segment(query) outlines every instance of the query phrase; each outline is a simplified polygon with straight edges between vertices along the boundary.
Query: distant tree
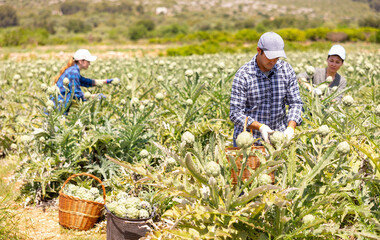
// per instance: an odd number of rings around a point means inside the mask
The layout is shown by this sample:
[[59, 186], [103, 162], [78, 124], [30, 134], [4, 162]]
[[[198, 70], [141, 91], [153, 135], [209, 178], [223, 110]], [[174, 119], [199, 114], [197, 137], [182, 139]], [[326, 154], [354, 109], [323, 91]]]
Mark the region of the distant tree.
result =
[[45, 30], [47, 29], [29, 29], [17, 27], [15, 28], [11, 28], [7, 30], [6, 31], [2, 36], [0, 40], [0, 46], [11, 46], [30, 45], [28, 44], [37, 45], [45, 45], [47, 42], [48, 37], [49, 39], [49, 33]]
[[236, 30], [236, 28], [238, 29], [242, 29], [255, 28], [255, 20], [251, 19], [247, 19], [243, 20], [237, 21], [236, 22], [234, 25]]
[[134, 4], [126, 1], [122, 1], [119, 5], [118, 7], [118, 11], [121, 13], [130, 13], [134, 10], [133, 9]]
[[370, 8], [371, 8], [377, 11], [380, 11], [380, 0], [354, 0], [352, 1], [361, 2], [368, 3]]
[[376, 43], [380, 43], [380, 31], [378, 31], [375, 36], [375, 41]]
[[114, 13], [119, 12], [119, 6], [115, 4], [109, 2], [103, 1], [94, 4], [94, 8], [96, 12], [103, 12]]
[[174, 24], [166, 25], [157, 30], [158, 33], [157, 34], [158, 37], [171, 37], [175, 36], [179, 34], [187, 34], [188, 30], [187, 31], [187, 26], [183, 24], [179, 24], [175, 23]]
[[289, 27], [296, 27], [296, 25], [299, 21], [299, 20], [292, 16], [281, 16], [272, 20], [266, 19], [267, 20], [263, 20], [263, 24], [269, 27], [277, 29]]
[[138, 24], [130, 27], [128, 33], [129, 31], [129, 38], [132, 40], [137, 40], [145, 37], [146, 36], [148, 31], [144, 25]]
[[155, 25], [154, 21], [153, 21], [149, 19], [143, 19], [145, 20], [141, 20], [137, 22], [137, 25], [141, 25], [145, 26], [145, 28], [149, 31], [151, 31], [155, 29]]
[[92, 28], [91, 26], [87, 24], [83, 21], [79, 19], [69, 19], [66, 25], [67, 30], [70, 32], [78, 33], [87, 32], [91, 30]]
[[141, 4], [140, 4], [136, 7], [136, 11], [140, 14], [141, 14], [141, 15], [145, 13], [145, 10], [143, 5]]
[[362, 27], [369, 27], [380, 28], [380, 18], [370, 17], [366, 17], [368, 18], [361, 19], [359, 22], [359, 26]]
[[208, 22], [200, 22], [202, 23], [198, 23], [200, 24], [196, 26], [196, 30], [197, 29], [201, 31], [206, 31], [211, 30], [211, 24]]
[[56, 22], [52, 17], [51, 11], [47, 10], [48, 9], [44, 9], [40, 11], [39, 11], [37, 15], [33, 16], [33, 24], [34, 28], [42, 28], [47, 30], [50, 34], [54, 34], [56, 32], [55, 30]]
[[18, 24], [18, 19], [16, 10], [12, 7], [8, 5], [4, 5], [0, 6], [0, 27], [4, 27], [17, 26]]
[[60, 5], [60, 9], [62, 13], [62, 14], [66, 15], [70, 15], [76, 13], [80, 11], [86, 11], [87, 9], [87, 4], [86, 2], [76, 1], [65, 1]]
[[380, 10], [380, 0], [371, 0], [370, 3], [370, 7], [374, 9], [379, 12]]

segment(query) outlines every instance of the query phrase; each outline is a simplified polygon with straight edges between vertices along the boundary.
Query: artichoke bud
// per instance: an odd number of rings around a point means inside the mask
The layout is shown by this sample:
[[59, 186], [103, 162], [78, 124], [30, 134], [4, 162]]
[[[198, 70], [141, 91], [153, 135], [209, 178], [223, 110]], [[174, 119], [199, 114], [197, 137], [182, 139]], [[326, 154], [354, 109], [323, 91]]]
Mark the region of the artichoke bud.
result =
[[350, 96], [349, 95], [345, 96], [342, 100], [343, 104], [346, 106], [351, 106], [354, 102], [353, 98]]
[[208, 184], [211, 186], [217, 185], [216, 179], [214, 177], [210, 177], [208, 181]]
[[272, 180], [271, 176], [270, 176], [267, 174], [262, 174], [258, 177], [260, 178], [258, 179], [260, 184], [264, 185], [271, 184], [272, 182]]
[[375, 110], [375, 114], [379, 116], [380, 116], [380, 104], [378, 105], [377, 106]]
[[239, 148], [243, 148], [243, 149], [251, 147], [254, 141], [254, 139], [251, 133], [247, 132], [248, 131], [243, 131], [243, 132], [239, 134], [236, 140], [236, 143]]
[[319, 134], [323, 137], [329, 134], [329, 127], [327, 125], [323, 125], [319, 127], [318, 130], [318, 134]]
[[202, 198], [205, 199], [209, 198], [210, 196], [210, 188], [207, 186], [203, 185], [200, 191], [201, 193]]
[[282, 144], [285, 140], [285, 136], [282, 132], [278, 131], [276, 131], [271, 135], [270, 136], [270, 141], [273, 145], [278, 146]]
[[339, 143], [337, 147], [337, 152], [342, 155], [348, 154], [350, 151], [350, 145], [345, 141], [340, 143]]
[[285, 223], [289, 221], [291, 219], [288, 217], [284, 216], [280, 218], [282, 219], [280, 221], [283, 223]]
[[305, 224], [312, 224], [315, 220], [315, 216], [310, 214], [307, 214], [309, 215], [306, 215], [302, 218], [302, 222]]
[[207, 163], [205, 169], [207, 174], [210, 175], [214, 177], [216, 177], [220, 175], [220, 165], [217, 163], [213, 161], [211, 161]]

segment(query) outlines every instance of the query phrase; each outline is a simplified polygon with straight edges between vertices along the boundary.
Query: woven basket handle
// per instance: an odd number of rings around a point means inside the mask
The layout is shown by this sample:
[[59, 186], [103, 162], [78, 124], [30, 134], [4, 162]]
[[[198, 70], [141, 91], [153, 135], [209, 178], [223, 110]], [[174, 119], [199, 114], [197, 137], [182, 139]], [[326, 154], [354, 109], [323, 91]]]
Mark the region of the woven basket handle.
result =
[[77, 173], [79, 174], [74, 174], [71, 176], [66, 180], [61, 188], [62, 191], [65, 186], [72, 178], [83, 175], [88, 176], [96, 180], [100, 183], [102, 187], [103, 193], [104, 205], [106, 202], [106, 193], [105, 188], [102, 181], [100, 179], [93, 175], [88, 173]]
[[[247, 127], [248, 115], [245, 119], [244, 128], [244, 132], [245, 132]], [[250, 130], [251, 134], [253, 134], [253, 130], [251, 128]]]

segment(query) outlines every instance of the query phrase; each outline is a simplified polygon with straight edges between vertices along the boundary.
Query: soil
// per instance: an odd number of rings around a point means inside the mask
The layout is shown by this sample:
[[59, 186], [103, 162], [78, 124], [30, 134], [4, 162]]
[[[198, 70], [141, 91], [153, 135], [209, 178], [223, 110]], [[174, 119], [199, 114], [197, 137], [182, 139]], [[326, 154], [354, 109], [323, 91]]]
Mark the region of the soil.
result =
[[57, 240], [80, 239], [102, 240], [106, 240], [106, 235], [105, 231], [106, 221], [102, 221], [97, 224], [91, 229], [87, 231], [83, 231], [68, 229], [63, 227], [59, 224], [58, 209], [57, 203], [56, 202], [52, 204], [45, 204], [35, 207], [20, 207], [16, 210], [18, 219], [18, 228], [20, 233], [25, 236], [25, 239], [38, 240], [43, 240], [52, 239]]

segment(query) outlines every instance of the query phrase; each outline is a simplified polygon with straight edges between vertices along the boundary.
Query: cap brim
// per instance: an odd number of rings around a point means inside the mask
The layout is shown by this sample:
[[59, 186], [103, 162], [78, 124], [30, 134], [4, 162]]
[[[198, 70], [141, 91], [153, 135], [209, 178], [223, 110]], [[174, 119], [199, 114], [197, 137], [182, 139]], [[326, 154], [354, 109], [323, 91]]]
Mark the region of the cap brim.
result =
[[86, 59], [86, 60], [91, 62], [96, 60], [97, 58], [97, 56], [92, 56]]
[[264, 52], [267, 58], [269, 59], [273, 59], [281, 57], [286, 58], [287, 58], [285, 52], [283, 50], [275, 51], [265, 51], [264, 49]]
[[345, 56], [340, 55], [342, 54], [335, 53], [331, 53], [333, 54], [328, 54], [328, 56], [338, 56], [344, 61], [345, 60]]

